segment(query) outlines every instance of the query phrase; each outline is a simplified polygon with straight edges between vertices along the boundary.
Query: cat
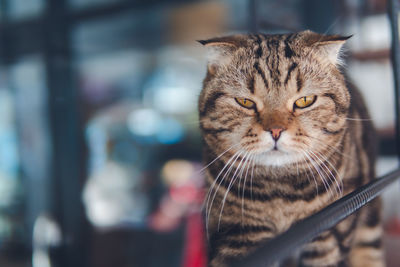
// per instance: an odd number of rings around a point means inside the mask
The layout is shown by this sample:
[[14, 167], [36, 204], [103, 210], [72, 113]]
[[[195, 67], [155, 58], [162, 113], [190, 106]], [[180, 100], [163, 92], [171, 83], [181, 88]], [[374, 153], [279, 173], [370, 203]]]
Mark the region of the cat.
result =
[[[360, 94], [356, 88], [347, 82], [341, 68], [340, 50], [349, 37], [319, 34], [309, 31], [288, 34], [258, 34], [225, 36], [199, 42], [209, 49], [207, 72], [199, 98], [199, 119], [204, 145], [204, 161], [211, 162], [205, 169], [208, 191], [205, 201], [205, 221], [209, 242], [209, 266], [226, 266], [232, 261], [246, 256], [261, 244], [283, 232], [295, 223], [315, 213], [375, 177], [375, 132], [367, 110]], [[382, 246], [381, 199], [376, 199], [313, 240], [302, 248], [298, 260], [300, 266], [385, 266]]]

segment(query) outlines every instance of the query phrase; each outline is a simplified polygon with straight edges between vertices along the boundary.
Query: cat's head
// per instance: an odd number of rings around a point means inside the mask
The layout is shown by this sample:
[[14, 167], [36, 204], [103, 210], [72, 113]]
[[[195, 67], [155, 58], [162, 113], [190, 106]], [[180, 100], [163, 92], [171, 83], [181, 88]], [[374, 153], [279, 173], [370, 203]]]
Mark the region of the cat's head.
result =
[[309, 31], [280, 35], [236, 35], [199, 41], [209, 49], [208, 69], [199, 101], [200, 124], [206, 144], [217, 156], [230, 148], [230, 156], [237, 152], [241, 156], [253, 157], [258, 163], [267, 166], [283, 166], [305, 160], [308, 157], [320, 156], [336, 150], [345, 131], [347, 114], [350, 104], [350, 96], [345, 84], [344, 78], [338, 67], [340, 63], [339, 53], [342, 46], [348, 38], [335, 35], [322, 35]]

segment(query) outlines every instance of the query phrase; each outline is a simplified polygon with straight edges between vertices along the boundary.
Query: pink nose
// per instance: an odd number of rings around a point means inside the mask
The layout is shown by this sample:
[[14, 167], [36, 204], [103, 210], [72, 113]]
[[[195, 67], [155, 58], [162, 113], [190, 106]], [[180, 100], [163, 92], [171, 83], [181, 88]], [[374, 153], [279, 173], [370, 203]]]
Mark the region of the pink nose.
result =
[[277, 141], [279, 138], [281, 134], [281, 132], [284, 130], [281, 128], [271, 128], [270, 131], [272, 136], [275, 141]]

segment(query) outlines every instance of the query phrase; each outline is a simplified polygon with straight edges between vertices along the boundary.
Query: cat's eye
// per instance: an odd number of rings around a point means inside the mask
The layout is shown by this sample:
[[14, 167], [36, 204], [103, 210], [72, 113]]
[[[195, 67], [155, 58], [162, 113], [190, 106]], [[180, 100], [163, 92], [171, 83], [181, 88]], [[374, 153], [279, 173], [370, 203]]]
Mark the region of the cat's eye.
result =
[[246, 108], [251, 109], [255, 107], [255, 102], [254, 102], [251, 100], [246, 98], [242, 98], [238, 97], [240, 98], [235, 98], [236, 102], [242, 106]]
[[305, 108], [310, 106], [315, 102], [316, 98], [316, 96], [314, 95], [310, 96], [305, 96], [300, 98], [295, 101], [294, 106], [297, 108]]

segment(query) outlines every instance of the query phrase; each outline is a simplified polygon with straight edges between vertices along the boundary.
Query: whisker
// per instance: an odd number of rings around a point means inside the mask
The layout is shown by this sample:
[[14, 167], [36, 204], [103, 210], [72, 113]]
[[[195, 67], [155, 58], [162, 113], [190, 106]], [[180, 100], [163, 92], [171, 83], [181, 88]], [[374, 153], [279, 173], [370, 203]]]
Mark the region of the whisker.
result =
[[[309, 150], [307, 151], [311, 153], [312, 153], [321, 164], [320, 166], [321, 166], [327, 176], [329, 180], [335, 182], [337, 186], [336, 188], [335, 186], [335, 190], [338, 196], [340, 196], [340, 188], [339, 184], [337, 180], [331, 171], [326, 165], [320, 158], [320, 157], [316, 155], [313, 151]], [[329, 174], [326, 172], [327, 170], [329, 173]]]
[[230, 165], [230, 166], [220, 181], [215, 191], [214, 192], [213, 198], [212, 198], [209, 209], [207, 219], [208, 220], [211, 213], [212, 208], [216, 195], [219, 190], [220, 187], [222, 183], [225, 179], [230, 173], [234, 165], [241, 154], [243, 154], [244, 151], [242, 149], [239, 154], [238, 154]]
[[[240, 154], [241, 154], [242, 150], [238, 150], [228, 161], [224, 166], [217, 176], [214, 180], [207, 194], [206, 207], [206, 224], [207, 236], [208, 234], [208, 229], [209, 217], [214, 199], [219, 187], [215, 190], [211, 204], [211, 206], [209, 205], [210, 203], [211, 196], [216, 184], [217, 183], [219, 178], [226, 168], [230, 165], [232, 161], [236, 161], [236, 160]], [[221, 180], [219, 184], [220, 185], [224, 179], [228, 171], [227, 171], [224, 176]]]
[[313, 153], [316, 153], [320, 155], [332, 168], [336, 173], [338, 177], [337, 180], [339, 180], [340, 184], [339, 186], [338, 184], [338, 186], [340, 190], [340, 194], [342, 197], [343, 193], [343, 178], [342, 180], [341, 176], [336, 168], [322, 153], [316, 151]]
[[[247, 173], [248, 173], [251, 162], [251, 157], [252, 159], [253, 154], [250, 150], [248, 156], [247, 154], [247, 159], [244, 165], [240, 174], [240, 177], [244, 176], [243, 175], [244, 170], [245, 170], [247, 166], [247, 168], [244, 181], [243, 182], [243, 191], [246, 184]], [[242, 178], [241, 178], [239, 182], [238, 195], [239, 199], [240, 197], [240, 186]]]
[[252, 201], [253, 199], [253, 182], [254, 168], [256, 161], [256, 159], [255, 161], [257, 155], [255, 154], [254, 154], [251, 174], [250, 185], [250, 194]]
[[239, 143], [233, 145], [223, 152], [213, 160], [197, 172], [195, 173], [197, 174], [201, 173], [203, 171], [211, 165], [217, 160], [233, 148], [241, 144]]
[[342, 153], [339, 149], [335, 147], [325, 143], [321, 140], [315, 137], [307, 135], [304, 136], [311, 138], [316, 141], [321, 145], [326, 147], [327, 148], [333, 149], [330, 151], [334, 150], [337, 153], [343, 156], [348, 158], [349, 159], [353, 160], [353, 158], [346, 154]]
[[[297, 176], [299, 176], [299, 167], [298, 169], [299, 164], [297, 160], [296, 162], [297, 166]], [[307, 175], [307, 179], [310, 183], [310, 179]], [[303, 159], [304, 161], [304, 157], [302, 154]]]
[[373, 121], [373, 119], [369, 118], [368, 119], [360, 118], [345, 118], [346, 120], [353, 121]]
[[240, 169], [244, 159], [246, 158], [249, 153], [250, 152], [245, 152], [245, 153], [237, 167], [233, 175], [226, 191], [224, 195], [223, 199], [219, 216], [218, 225], [217, 229], [219, 230], [220, 226], [220, 223], [223, 211], [227, 196], [232, 186], [236, 180], [238, 176], [239, 172], [237, 171]]
[[[213, 198], [212, 196], [211, 202], [208, 206], [208, 214], [206, 215], [207, 223], [209, 219], [209, 218], [216, 195], [222, 183], [225, 179], [227, 175], [229, 175], [231, 171], [233, 166], [239, 157], [243, 152], [243, 150], [239, 150], [237, 154], [229, 164], [230, 165], [229, 167], [219, 182], [217, 187], [214, 191]], [[226, 166], [228, 165], [227, 163]], [[222, 171], [221, 172], [222, 174]], [[214, 186], [215, 188], [215, 185]]]
[[334, 197], [330, 187], [327, 183], [326, 179], [325, 181], [325, 177], [321, 172], [321, 171], [316, 163], [310, 156], [307, 152], [308, 151], [304, 151], [305, 155], [310, 161], [310, 162], [315, 169], [319, 175], [324, 185], [325, 189], [328, 193], [328, 190], [333, 198]]
[[238, 197], [240, 197], [240, 190], [241, 182], [244, 170], [246, 169], [246, 166], [250, 158], [251, 154], [250, 150], [249, 153], [248, 152], [247, 157], [245, 161], [239, 174], [239, 180], [240, 178], [238, 185]]
[[220, 176], [226, 168], [231, 162], [234, 158], [236, 156], [237, 156], [240, 151], [240, 150], [236, 152], [235, 152], [224, 166], [217, 176], [214, 180], [208, 192], [207, 205], [208, 203], [208, 201], [210, 197], [212, 191]]
[[[318, 167], [319, 170], [324, 173], [323, 178], [324, 176], [325, 181], [327, 181], [327, 185], [331, 193], [331, 196], [334, 197], [333, 190], [331, 184], [329, 184], [327, 180], [332, 183], [333, 180], [334, 182], [334, 179], [331, 179], [330, 175], [328, 173], [324, 167], [325, 167], [317, 156], [316, 159], [322, 164], [318, 164], [316, 160], [313, 157], [313, 156], [308, 153], [311, 158], [312, 158], [314, 162]], [[308, 152], [312, 152], [309, 150], [305, 151]], [[336, 192], [337, 194], [337, 191]]]
[[[246, 166], [248, 170], [248, 168], [250, 159], [252, 155], [250, 151], [249, 152], [245, 161], [243, 165], [242, 166], [241, 170], [239, 174], [239, 179], [237, 191], [238, 195], [238, 199], [240, 199], [240, 194], [242, 179], [243, 181], [243, 189], [241, 190], [244, 190], [245, 186], [246, 178], [243, 178], [243, 174], [246, 169]], [[242, 216], [243, 214], [243, 205], [242, 207]], [[242, 218], [241, 222], [243, 222], [243, 215]]]
[[242, 221], [243, 223], [244, 207], [244, 195], [246, 184], [248, 172], [251, 164], [254, 157], [254, 154], [250, 154], [249, 159], [249, 161], [247, 165], [247, 169], [245, 175], [243, 186], [242, 195]]
[[312, 170], [308, 162], [307, 163], [307, 159], [304, 156], [304, 151], [301, 152], [303, 152], [302, 156], [313, 178], [315, 185], [317, 193], [317, 197], [319, 194], [318, 185], [313, 171]]

